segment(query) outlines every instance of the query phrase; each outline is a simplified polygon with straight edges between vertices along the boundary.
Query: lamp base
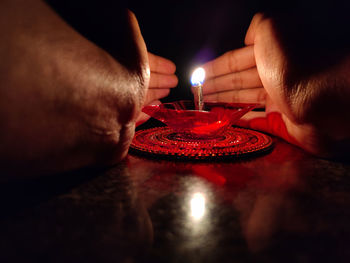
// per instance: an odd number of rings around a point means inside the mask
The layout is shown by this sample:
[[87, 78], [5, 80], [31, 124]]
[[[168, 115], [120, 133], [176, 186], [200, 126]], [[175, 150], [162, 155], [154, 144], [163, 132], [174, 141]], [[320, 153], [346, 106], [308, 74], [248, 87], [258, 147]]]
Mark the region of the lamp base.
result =
[[207, 139], [193, 139], [181, 136], [168, 127], [157, 127], [154, 128], [137, 131], [130, 146], [130, 153], [139, 154], [147, 157], [168, 159], [191, 160], [213, 160], [236, 159], [254, 155], [264, 153], [272, 149], [273, 143], [272, 139], [268, 135], [252, 130], [234, 127], [230, 127], [222, 134], [219, 137]]

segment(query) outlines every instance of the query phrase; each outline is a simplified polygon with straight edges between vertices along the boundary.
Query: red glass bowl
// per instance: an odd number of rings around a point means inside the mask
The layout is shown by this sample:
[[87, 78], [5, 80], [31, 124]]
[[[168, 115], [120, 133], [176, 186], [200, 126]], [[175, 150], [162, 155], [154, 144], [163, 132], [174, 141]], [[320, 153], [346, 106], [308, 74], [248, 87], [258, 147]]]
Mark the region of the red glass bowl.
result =
[[168, 126], [181, 136], [194, 139], [204, 139], [213, 138], [219, 136], [230, 126], [234, 124], [245, 114], [256, 107], [257, 104], [228, 103], [214, 102], [204, 102], [204, 106], [203, 110], [197, 110], [193, 101], [186, 100], [182, 100], [169, 103], [165, 103], [158, 105], [145, 106], [142, 110], [145, 113], [158, 120], [159, 120]]

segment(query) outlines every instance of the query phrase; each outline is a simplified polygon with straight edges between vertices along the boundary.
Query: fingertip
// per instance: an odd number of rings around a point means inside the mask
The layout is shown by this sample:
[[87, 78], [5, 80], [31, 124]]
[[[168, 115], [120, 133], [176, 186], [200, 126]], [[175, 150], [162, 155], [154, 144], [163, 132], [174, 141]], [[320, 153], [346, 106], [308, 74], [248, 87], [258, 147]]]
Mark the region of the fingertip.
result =
[[250, 128], [249, 122], [248, 120], [240, 119], [234, 124], [240, 127], [246, 128]]
[[154, 100], [152, 101], [146, 105], [144, 106], [158, 105], [162, 104], [163, 103], [159, 100]]
[[149, 57], [149, 61], [151, 69], [151, 71], [158, 72], [156, 73], [170, 74], [174, 74], [176, 70], [176, 66], [175, 63], [170, 60], [160, 56], [152, 54], [153, 53], [148, 53]]
[[137, 127], [146, 122], [150, 117], [150, 116], [144, 113], [141, 113], [137, 121], [136, 122], [135, 126]]
[[171, 80], [172, 81], [168, 84], [172, 84], [170, 86], [170, 88], [175, 88], [178, 84], [178, 77], [176, 75], [172, 75]]
[[261, 13], [256, 13], [253, 17], [251, 21], [250, 25], [247, 31], [244, 42], [246, 45], [250, 45], [254, 44], [254, 41], [256, 29], [258, 25], [261, 21], [263, 18], [263, 14]]
[[174, 74], [176, 71], [176, 67], [175, 63], [170, 60], [166, 59], [165, 59], [167, 64], [167, 68], [170, 74]]
[[246, 113], [242, 118], [238, 120], [236, 124], [241, 127], [248, 128], [256, 130], [259, 130], [264, 132], [268, 132], [268, 123], [267, 119], [266, 114], [265, 112], [251, 112], [253, 111]]

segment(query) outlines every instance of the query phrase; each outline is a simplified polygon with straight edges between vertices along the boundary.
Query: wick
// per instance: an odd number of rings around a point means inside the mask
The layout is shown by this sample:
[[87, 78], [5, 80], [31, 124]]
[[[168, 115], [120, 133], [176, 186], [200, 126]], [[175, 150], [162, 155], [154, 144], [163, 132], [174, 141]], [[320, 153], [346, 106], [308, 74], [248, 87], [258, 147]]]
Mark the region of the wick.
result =
[[198, 110], [201, 111], [203, 110], [203, 98], [202, 85], [198, 85], [197, 88], [197, 102]]

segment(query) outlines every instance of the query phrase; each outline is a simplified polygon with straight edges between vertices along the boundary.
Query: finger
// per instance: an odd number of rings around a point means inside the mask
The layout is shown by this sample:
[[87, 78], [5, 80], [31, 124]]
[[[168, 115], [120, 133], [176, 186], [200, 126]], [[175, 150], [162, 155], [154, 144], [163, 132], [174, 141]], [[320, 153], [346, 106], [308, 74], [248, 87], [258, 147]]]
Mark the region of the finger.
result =
[[208, 79], [219, 76], [227, 74], [244, 70], [255, 66], [255, 60], [253, 46], [249, 46], [230, 51], [215, 59], [207, 63], [202, 66], [206, 72], [206, 79]]
[[232, 90], [247, 89], [252, 88], [263, 87], [256, 67], [249, 69], [244, 71], [233, 73], [218, 77], [206, 80], [203, 86], [203, 94], [208, 94], [225, 91]]
[[150, 68], [151, 72], [154, 72], [166, 74], [174, 74], [176, 70], [176, 68], [175, 64], [171, 61], [162, 57], [155, 55], [149, 52], [148, 51], [148, 56]]
[[[136, 126], [138, 126], [147, 121], [150, 117], [149, 115], [143, 112], [140, 112], [140, 113], [136, 121]], [[151, 102], [148, 104], [143, 106], [154, 105], [160, 105], [161, 103], [161, 101], [157, 100], [155, 100]]]
[[271, 134], [279, 137], [293, 144], [300, 146], [297, 140], [290, 134], [289, 134], [285, 119], [281, 113], [277, 112], [268, 112], [270, 113], [262, 112], [249, 112], [243, 116], [236, 124], [239, 126], [252, 129], [257, 130]]
[[253, 45], [254, 43], [256, 29], [259, 24], [263, 19], [263, 15], [262, 13], [258, 13], [254, 15], [251, 22], [246, 34], [245, 39], [245, 44], [248, 45]]
[[149, 88], [172, 88], [177, 86], [178, 82], [178, 78], [174, 75], [167, 75], [151, 72], [150, 82], [149, 84]]
[[145, 105], [149, 105], [149, 103], [160, 99], [165, 97], [169, 95], [170, 91], [170, 89], [148, 89], [148, 90], [144, 104]]
[[253, 112], [255, 111], [251, 111], [247, 113], [239, 120], [242, 121], [242, 127], [245, 127], [250, 128], [247, 126], [247, 122], [248, 122], [253, 119], [260, 118], [266, 118], [267, 113], [265, 111]]
[[266, 104], [266, 100], [267, 94], [263, 87], [259, 88], [249, 89], [234, 90], [222, 92], [215, 93], [203, 96], [204, 100], [204, 101], [211, 102], [217, 102], [238, 103], [249, 103], [260, 104], [258, 105], [263, 106]]
[[138, 126], [147, 121], [150, 117], [150, 116], [142, 112], [141, 112], [138, 117], [136, 121], [136, 126]]
[[[132, 58], [136, 55], [139, 60], [144, 67], [147, 68], [147, 72], [148, 70], [148, 65], [149, 61], [148, 60], [146, 44], [145, 44], [137, 19], [135, 15], [132, 11], [128, 10], [128, 17], [130, 28], [130, 32], [129, 32], [131, 35], [133, 40], [131, 44], [132, 45], [136, 48], [137, 52], [133, 52], [133, 53], [128, 55]], [[130, 66], [139, 68], [140, 65], [131, 62], [134, 61], [129, 59], [128, 62], [131, 63]], [[124, 53], [125, 57], [129, 57], [125, 54]], [[135, 49], [130, 49], [133, 50]]]
[[251, 112], [253, 111], [246, 113], [243, 117], [236, 122], [236, 125], [242, 127], [256, 130], [264, 132], [269, 133], [269, 129], [267, 120], [266, 116], [267, 116], [266, 112]]

